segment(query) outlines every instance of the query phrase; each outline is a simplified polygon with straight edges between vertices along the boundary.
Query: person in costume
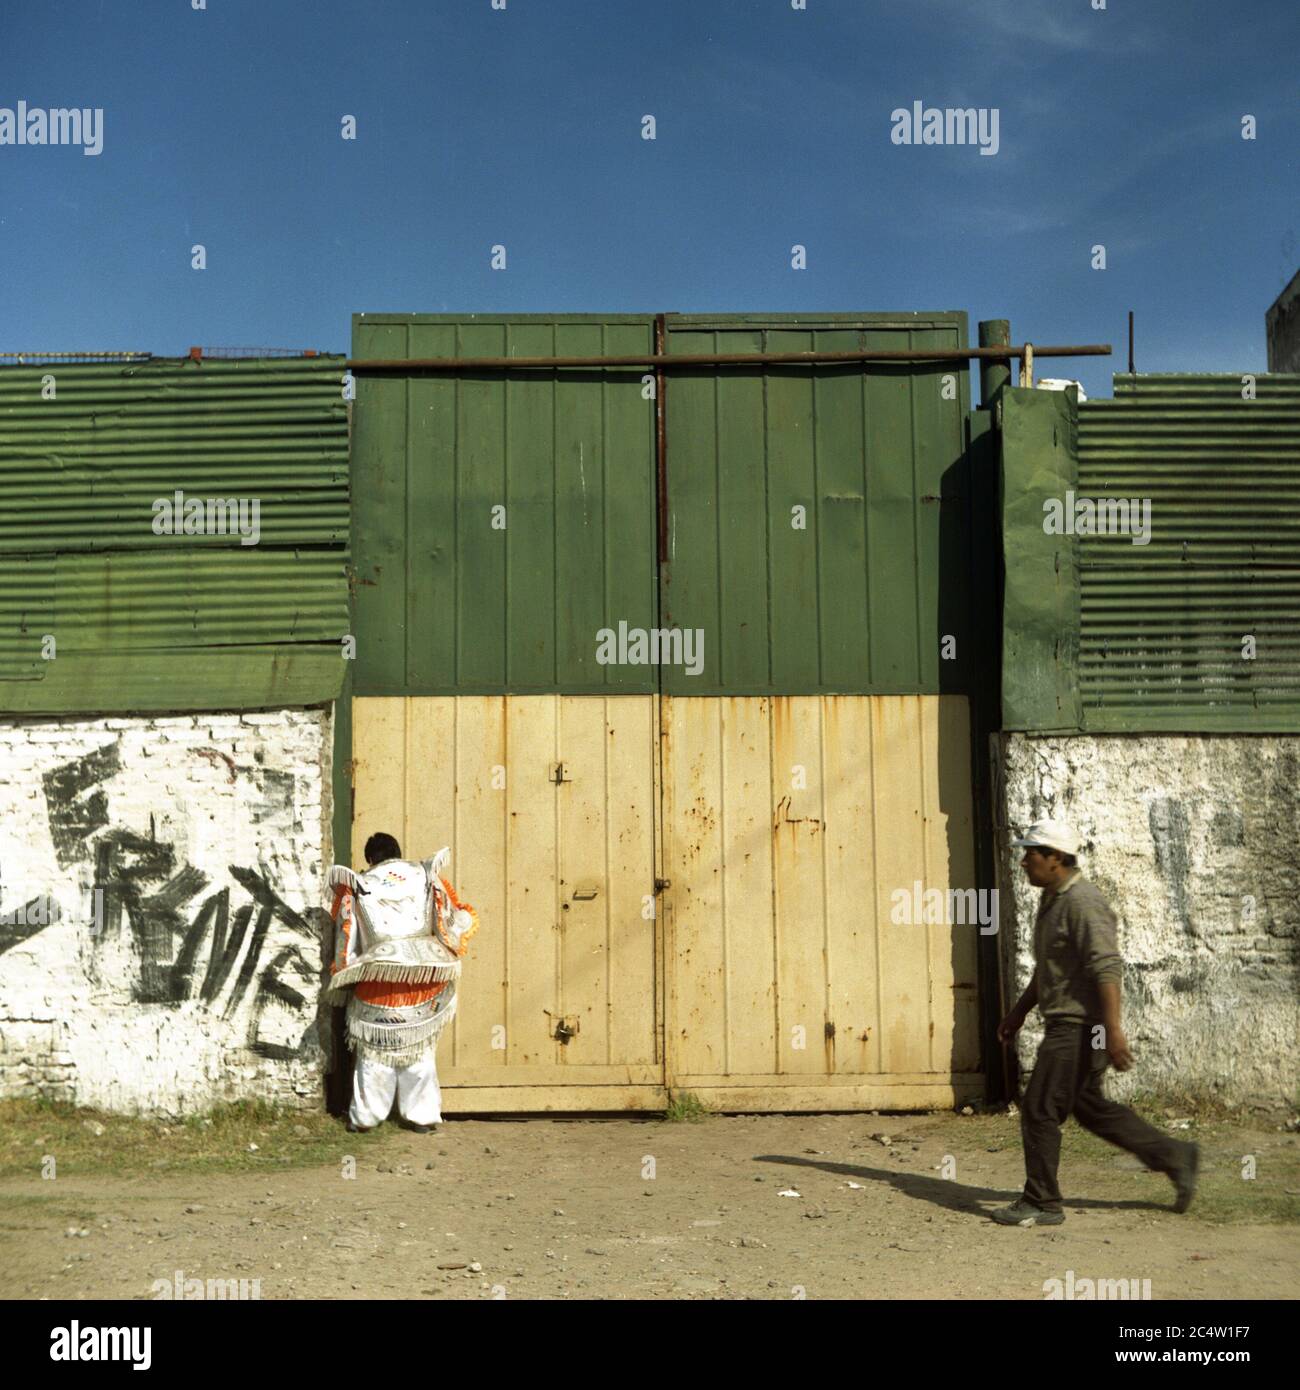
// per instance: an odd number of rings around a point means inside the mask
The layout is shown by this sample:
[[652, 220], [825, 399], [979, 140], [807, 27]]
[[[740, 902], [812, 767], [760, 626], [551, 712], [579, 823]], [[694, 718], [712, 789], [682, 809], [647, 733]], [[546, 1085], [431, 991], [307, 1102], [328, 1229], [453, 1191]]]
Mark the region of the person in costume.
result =
[[399, 844], [391, 835], [381, 833], [370, 836], [363, 850], [369, 869], [360, 875], [338, 864], [329, 871], [336, 942], [328, 993], [339, 1002], [346, 996], [347, 1045], [355, 1052], [353, 1091], [347, 1127], [352, 1132], [366, 1132], [386, 1120], [396, 1097], [400, 1116], [417, 1132], [428, 1133], [441, 1121], [441, 1097], [435, 1062], [437, 1038], [454, 1015], [461, 960], [478, 925], [477, 913], [459, 899], [442, 872], [451, 854], [446, 846], [431, 858], [418, 862], [402, 860]]

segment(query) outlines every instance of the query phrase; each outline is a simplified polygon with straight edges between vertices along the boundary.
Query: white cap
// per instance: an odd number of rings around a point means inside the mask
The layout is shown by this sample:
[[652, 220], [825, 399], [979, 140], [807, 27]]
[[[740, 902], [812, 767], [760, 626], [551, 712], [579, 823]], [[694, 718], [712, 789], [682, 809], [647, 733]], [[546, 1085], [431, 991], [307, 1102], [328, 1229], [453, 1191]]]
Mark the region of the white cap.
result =
[[1051, 848], [1070, 855], [1077, 855], [1080, 844], [1080, 836], [1072, 826], [1062, 821], [1044, 820], [1032, 824], [1024, 836], [1013, 839], [1011, 843], [1016, 847], [1028, 847]]

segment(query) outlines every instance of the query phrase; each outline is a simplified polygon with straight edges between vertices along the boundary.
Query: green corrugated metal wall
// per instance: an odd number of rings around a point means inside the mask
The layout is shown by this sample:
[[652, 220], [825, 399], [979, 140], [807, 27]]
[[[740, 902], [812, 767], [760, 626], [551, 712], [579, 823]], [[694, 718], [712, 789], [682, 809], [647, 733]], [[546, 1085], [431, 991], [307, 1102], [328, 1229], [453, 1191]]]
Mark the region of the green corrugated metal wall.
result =
[[[1008, 497], [1019, 496], [1021, 519], [1005, 512], [1007, 580], [1004, 721], [1007, 728], [1166, 732], [1300, 730], [1300, 377], [1221, 375], [1116, 376], [1114, 399], [1085, 402], [1077, 411], [1077, 460], [1068, 408], [1059, 433], [1055, 466], [1046, 438], [1025, 432], [1026, 408], [1041, 416], [1048, 408], [1026, 399], [1056, 393], [1015, 391], [1004, 394], [1004, 469]], [[1082, 498], [1150, 499], [1150, 542], [1137, 546], [1125, 535], [1042, 536], [1042, 499], [1071, 487]], [[1061, 601], [1055, 638], [1064, 654], [1077, 642], [1077, 662], [1054, 653], [1027, 595], [1058, 590], [1065, 574], [1073, 590]], [[1037, 691], [1028, 689], [1027, 670], [1054, 666]], [[1245, 656], [1247, 636], [1254, 638], [1254, 657]]]
[[[1116, 377], [1114, 400], [1082, 404], [1079, 420], [1079, 488], [1084, 495], [1151, 498], [1151, 540], [1140, 547], [1104, 537], [1080, 537], [1080, 696], [1089, 728], [1182, 728], [1190, 718], [1200, 727], [1300, 727], [1300, 377], [1254, 377], [1254, 399], [1247, 399], [1240, 374]], [[1256, 639], [1256, 656], [1243, 658], [1244, 636]]]
[[[342, 357], [222, 361], [158, 360], [125, 364], [56, 364], [0, 368], [0, 681], [0, 708], [9, 713], [91, 713], [312, 703], [336, 697], [344, 675], [340, 639], [347, 633], [348, 425], [342, 390]], [[245, 547], [238, 536], [154, 534], [154, 503], [180, 490], [187, 498], [258, 498], [261, 540]]]
[[[669, 562], [656, 564], [655, 408], [639, 371], [465, 372], [453, 377], [361, 377], [357, 387], [353, 548], [357, 565], [358, 695], [649, 692], [682, 694], [929, 693], [967, 690], [969, 668], [968, 373], [964, 362], [857, 366], [681, 369], [668, 372], [666, 386]], [[352, 355], [359, 359], [436, 357], [634, 354], [653, 350], [654, 321], [650, 317], [356, 315]], [[670, 353], [965, 347], [965, 314], [666, 317]], [[704, 670], [596, 661], [597, 633], [620, 625], [702, 630]], [[944, 635], [954, 638], [954, 658], [940, 659]], [[493, 508], [504, 507], [505, 529], [492, 529]], [[806, 527], [792, 525], [794, 506], [806, 508]]]

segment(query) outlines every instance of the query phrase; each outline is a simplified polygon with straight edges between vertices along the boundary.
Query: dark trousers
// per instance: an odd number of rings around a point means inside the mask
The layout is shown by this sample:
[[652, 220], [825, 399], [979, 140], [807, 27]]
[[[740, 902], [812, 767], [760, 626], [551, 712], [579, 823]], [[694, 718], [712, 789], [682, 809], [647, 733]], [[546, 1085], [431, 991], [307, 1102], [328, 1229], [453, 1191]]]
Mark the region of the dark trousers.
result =
[[1105, 1049], [1091, 1046], [1095, 1023], [1050, 1018], [1021, 1105], [1021, 1125], [1026, 1171], [1023, 1199], [1046, 1210], [1061, 1211], [1062, 1201], [1057, 1179], [1062, 1123], [1072, 1115], [1083, 1127], [1141, 1159], [1148, 1168], [1169, 1174], [1185, 1165], [1191, 1146], [1174, 1140], [1141, 1119], [1131, 1109], [1105, 1098], [1101, 1085], [1109, 1060]]

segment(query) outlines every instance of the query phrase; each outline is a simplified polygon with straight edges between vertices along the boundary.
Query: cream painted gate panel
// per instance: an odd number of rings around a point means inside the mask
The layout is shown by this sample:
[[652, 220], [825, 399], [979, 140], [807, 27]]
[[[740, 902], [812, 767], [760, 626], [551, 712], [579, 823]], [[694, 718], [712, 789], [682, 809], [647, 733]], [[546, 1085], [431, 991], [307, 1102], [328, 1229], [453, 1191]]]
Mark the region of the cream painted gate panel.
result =
[[395, 834], [407, 856], [426, 857], [446, 843], [453, 849], [448, 877], [481, 917], [462, 978], [458, 1016], [439, 1044], [438, 1061], [447, 1111], [656, 1108], [664, 1104], [660, 997], [661, 955], [654, 896], [657, 741], [654, 696], [540, 696], [362, 697], [353, 702], [353, 854], [359, 864], [366, 837], [380, 829]]
[[814, 696], [662, 699], [665, 893], [666, 1043], [669, 1084], [696, 1092], [709, 1104], [733, 1110], [846, 1109], [944, 1105], [982, 1093], [977, 1016], [977, 921], [951, 926], [946, 919], [950, 888], [974, 889], [969, 706], [962, 696]]

